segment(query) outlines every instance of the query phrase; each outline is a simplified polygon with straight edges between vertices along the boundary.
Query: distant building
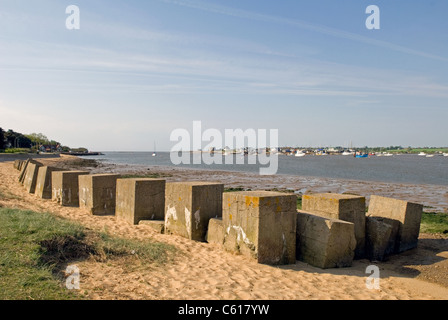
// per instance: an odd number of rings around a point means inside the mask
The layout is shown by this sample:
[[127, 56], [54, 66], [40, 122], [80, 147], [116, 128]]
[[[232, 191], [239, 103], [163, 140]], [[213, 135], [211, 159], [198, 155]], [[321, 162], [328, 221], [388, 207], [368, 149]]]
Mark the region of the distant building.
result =
[[58, 144], [59, 145], [40, 145], [38, 149], [41, 152], [50, 152], [48, 153], [55, 152], [60, 152], [62, 151], [62, 147]]

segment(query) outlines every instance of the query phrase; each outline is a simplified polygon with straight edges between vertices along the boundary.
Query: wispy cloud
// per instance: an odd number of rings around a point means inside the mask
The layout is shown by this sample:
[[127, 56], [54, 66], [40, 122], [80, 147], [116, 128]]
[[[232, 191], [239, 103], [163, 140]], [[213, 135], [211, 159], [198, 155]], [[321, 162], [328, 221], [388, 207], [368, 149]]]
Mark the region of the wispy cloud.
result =
[[172, 4], [196, 9], [213, 13], [258, 21], [274, 23], [292, 26], [298, 28], [336, 37], [354, 41], [371, 45], [407, 54], [440, 61], [448, 62], [448, 57], [433, 54], [423, 51], [410, 48], [389, 42], [375, 39], [350, 32], [318, 24], [310, 23], [306, 21], [296, 19], [292, 19], [259, 13], [213, 4], [196, 1], [174, 0], [158, 0], [163, 2]]
[[[184, 58], [174, 55], [151, 53], [117, 52], [100, 48], [32, 41], [33, 55], [24, 54], [31, 43], [25, 42], [13, 46], [0, 40], [0, 54], [7, 59], [0, 63], [0, 81], [11, 82], [11, 77], [5, 78], [8, 74], [19, 73], [28, 76], [20, 78], [22, 85], [45, 86], [68, 86], [82, 90], [107, 92], [112, 91], [183, 94], [200, 94], [231, 93], [291, 95], [304, 96], [333, 96], [364, 97], [380, 95], [448, 96], [447, 86], [438, 83], [429, 77], [416, 76], [398, 71], [366, 67], [357, 67], [311, 59], [262, 56], [230, 56], [216, 51], [198, 52], [196, 47], [183, 47], [188, 53]], [[42, 74], [44, 77], [32, 77], [33, 74]]]

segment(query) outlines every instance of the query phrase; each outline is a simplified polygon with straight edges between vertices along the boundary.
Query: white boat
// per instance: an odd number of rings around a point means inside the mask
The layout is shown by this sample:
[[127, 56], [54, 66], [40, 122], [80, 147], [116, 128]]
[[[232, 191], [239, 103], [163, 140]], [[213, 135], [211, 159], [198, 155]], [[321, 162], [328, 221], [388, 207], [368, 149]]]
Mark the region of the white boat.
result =
[[428, 155], [425, 156], [428, 158], [434, 157], [434, 155], [432, 154]]
[[303, 157], [307, 154], [302, 151], [296, 151], [295, 156], [296, 157]]
[[421, 152], [417, 155], [420, 156], [426, 156], [426, 153], [422, 152]]
[[389, 157], [394, 155], [390, 153], [389, 153], [383, 153], [383, 156]]
[[345, 151], [341, 154], [344, 156], [351, 156], [355, 154], [353, 152]]
[[152, 153], [152, 157], [156, 157], [157, 156], [156, 151], [156, 144], [154, 141], [154, 152]]
[[443, 156], [448, 157], [448, 153], [443, 153]]

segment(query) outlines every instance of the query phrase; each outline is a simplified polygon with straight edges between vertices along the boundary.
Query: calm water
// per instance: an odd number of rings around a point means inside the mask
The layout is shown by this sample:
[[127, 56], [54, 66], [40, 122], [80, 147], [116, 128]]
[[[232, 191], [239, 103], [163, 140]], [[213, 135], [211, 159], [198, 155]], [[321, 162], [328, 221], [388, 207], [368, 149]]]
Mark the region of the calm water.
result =
[[[448, 157], [437, 156], [430, 158], [414, 155], [398, 155], [391, 157], [374, 157], [359, 159], [349, 156], [311, 156], [299, 157], [279, 155], [278, 160], [278, 174], [331, 178], [352, 179], [366, 181], [375, 181], [404, 183], [448, 185]], [[103, 156], [87, 157], [91, 159], [96, 159], [111, 163], [151, 166], [155, 165], [162, 166], [174, 166], [170, 159], [170, 153], [158, 153], [156, 157], [152, 157], [150, 152], [104, 152]], [[198, 165], [179, 165], [184, 167], [203, 169], [251, 172], [258, 173], [260, 165], [253, 165], [247, 164], [248, 158], [253, 156], [244, 157], [240, 155], [224, 156], [232, 158], [235, 164], [237, 158], [246, 160], [244, 165], [215, 164], [211, 165], [202, 164]], [[190, 154], [191, 163], [193, 163], [193, 157], [201, 157], [199, 153]]]

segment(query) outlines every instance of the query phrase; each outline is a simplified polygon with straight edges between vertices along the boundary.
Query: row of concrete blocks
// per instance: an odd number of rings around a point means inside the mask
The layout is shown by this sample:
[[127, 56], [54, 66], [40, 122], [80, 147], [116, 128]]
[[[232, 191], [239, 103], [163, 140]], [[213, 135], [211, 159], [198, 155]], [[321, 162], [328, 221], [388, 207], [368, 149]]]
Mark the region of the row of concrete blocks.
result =
[[302, 199], [302, 210], [297, 211], [297, 195], [262, 191], [224, 193], [224, 185], [220, 183], [188, 182], [167, 183], [162, 179], [120, 179], [119, 175], [111, 174], [91, 175], [85, 171], [59, 171], [55, 168], [43, 167], [33, 160], [23, 163], [20, 179], [30, 193], [34, 192], [40, 197], [54, 200], [64, 206], [78, 206], [94, 215], [115, 215], [117, 219], [133, 224], [147, 224], [167, 234], [175, 234], [193, 240], [219, 244], [227, 251], [246, 255], [261, 263], [274, 265], [295, 263], [297, 259], [320, 268], [349, 267], [355, 258], [368, 258], [372, 260], [383, 260], [389, 255], [415, 248], [417, 244], [423, 207], [419, 204], [372, 195], [367, 216], [365, 198], [353, 195], [327, 194], [304, 195]]

